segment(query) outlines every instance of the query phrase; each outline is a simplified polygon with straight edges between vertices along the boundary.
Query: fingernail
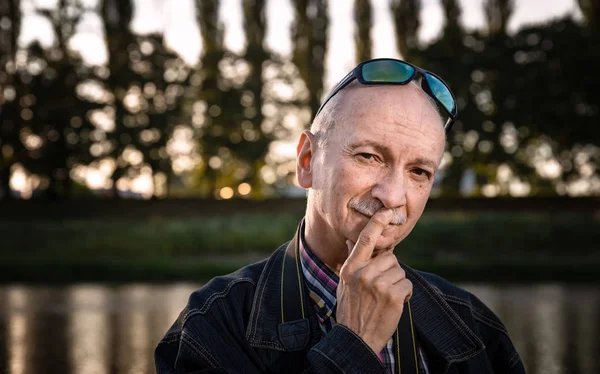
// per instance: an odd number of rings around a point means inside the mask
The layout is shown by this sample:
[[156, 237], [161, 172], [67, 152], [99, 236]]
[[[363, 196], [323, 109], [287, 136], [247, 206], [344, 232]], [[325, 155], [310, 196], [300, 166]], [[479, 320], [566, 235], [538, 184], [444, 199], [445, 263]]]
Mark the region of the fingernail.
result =
[[392, 220], [393, 216], [393, 211], [390, 209], [381, 209], [379, 214], [381, 215], [381, 219], [386, 221], [388, 222]]

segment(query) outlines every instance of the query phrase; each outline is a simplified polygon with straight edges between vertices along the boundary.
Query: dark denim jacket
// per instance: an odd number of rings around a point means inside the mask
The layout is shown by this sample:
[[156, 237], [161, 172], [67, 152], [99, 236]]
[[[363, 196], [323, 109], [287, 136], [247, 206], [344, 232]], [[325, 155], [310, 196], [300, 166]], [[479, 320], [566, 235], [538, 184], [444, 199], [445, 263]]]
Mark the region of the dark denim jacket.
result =
[[[298, 351], [289, 351], [289, 344], [280, 338], [279, 326], [282, 316], [280, 291], [283, 284], [282, 269], [287, 243], [266, 260], [243, 268], [232, 274], [215, 278], [191, 295], [187, 306], [154, 351], [157, 373], [387, 373], [377, 356], [354, 332], [338, 324], [325, 337], [321, 331], [313, 307], [307, 307], [308, 332], [306, 348]], [[525, 373], [524, 367], [501, 321], [476, 297], [435, 275], [414, 270], [402, 264], [407, 277], [413, 284], [413, 295], [411, 299], [412, 314], [419, 342], [425, 352], [430, 373]]]

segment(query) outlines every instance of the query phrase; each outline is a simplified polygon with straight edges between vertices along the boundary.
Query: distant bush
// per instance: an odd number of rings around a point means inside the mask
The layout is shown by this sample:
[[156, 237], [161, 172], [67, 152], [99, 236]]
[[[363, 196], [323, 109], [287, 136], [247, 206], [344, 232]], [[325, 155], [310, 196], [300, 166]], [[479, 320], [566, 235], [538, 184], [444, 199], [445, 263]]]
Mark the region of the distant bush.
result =
[[[292, 238], [301, 217], [290, 214], [246, 213], [226, 216], [220, 215], [188, 219], [174, 218], [153, 218], [146, 220], [87, 220], [24, 222], [15, 223], [3, 222], [0, 226], [0, 258], [36, 257], [67, 258], [122, 258], [191, 257], [241, 255], [252, 253], [267, 254]], [[489, 258], [563, 256], [580, 256], [591, 255], [600, 245], [600, 219], [587, 215], [569, 213], [552, 215], [509, 213], [426, 213], [408, 238], [399, 245], [396, 251], [399, 255], [418, 259], [445, 258]]]

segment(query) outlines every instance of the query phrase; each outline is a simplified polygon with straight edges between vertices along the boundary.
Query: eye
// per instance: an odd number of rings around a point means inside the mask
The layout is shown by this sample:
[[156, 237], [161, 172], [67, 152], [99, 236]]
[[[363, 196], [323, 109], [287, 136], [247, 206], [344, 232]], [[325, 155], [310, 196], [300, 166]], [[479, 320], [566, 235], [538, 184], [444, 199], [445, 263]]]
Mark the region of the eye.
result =
[[412, 173], [419, 178], [426, 179], [428, 180], [431, 179], [432, 173], [426, 170], [419, 168], [414, 168], [416, 169], [412, 169]]
[[362, 161], [372, 162], [373, 161], [378, 161], [378, 160], [377, 156], [369, 153], [360, 153], [355, 156], [358, 158]]

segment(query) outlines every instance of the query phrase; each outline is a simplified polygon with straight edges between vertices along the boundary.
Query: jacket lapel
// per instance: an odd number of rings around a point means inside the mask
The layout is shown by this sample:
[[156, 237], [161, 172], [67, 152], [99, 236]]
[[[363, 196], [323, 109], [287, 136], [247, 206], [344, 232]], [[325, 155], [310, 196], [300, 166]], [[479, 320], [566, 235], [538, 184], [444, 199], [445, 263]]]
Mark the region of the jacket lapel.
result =
[[[269, 258], [256, 287], [255, 295], [247, 329], [246, 336], [251, 346], [259, 348], [265, 348], [291, 352], [296, 351], [304, 351], [318, 342], [322, 335], [314, 309], [308, 298], [308, 292], [303, 278], [300, 272], [300, 282], [298, 282], [298, 270], [294, 264], [296, 260], [290, 257], [298, 251], [297, 234], [294, 239], [278, 248]], [[302, 292], [303, 312], [301, 313], [302, 306], [298, 292]]]

